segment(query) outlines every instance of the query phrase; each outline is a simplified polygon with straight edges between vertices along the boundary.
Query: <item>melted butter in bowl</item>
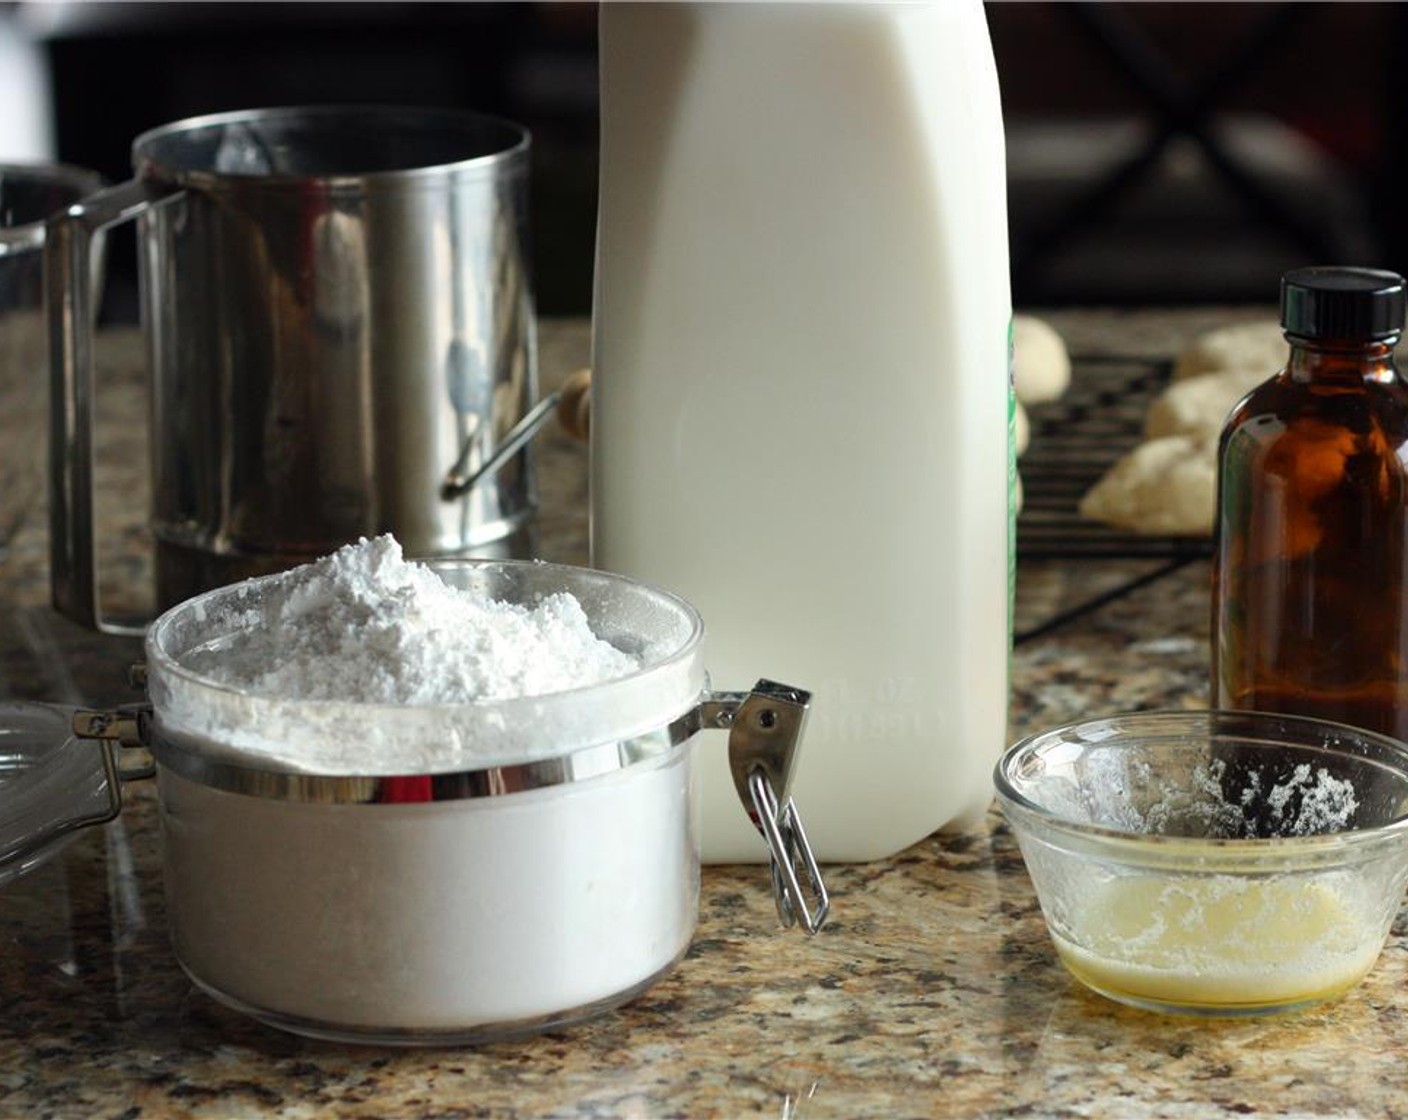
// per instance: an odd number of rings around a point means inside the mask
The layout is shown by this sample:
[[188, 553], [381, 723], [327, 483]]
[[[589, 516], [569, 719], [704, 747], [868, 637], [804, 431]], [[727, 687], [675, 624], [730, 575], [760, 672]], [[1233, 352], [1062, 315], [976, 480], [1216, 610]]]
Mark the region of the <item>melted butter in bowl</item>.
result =
[[1397, 911], [1408, 867], [1408, 748], [1394, 740], [1321, 721], [1255, 713], [1175, 712], [1134, 714], [1078, 724], [1033, 736], [1010, 749], [996, 770], [999, 801], [1022, 849], [1058, 954], [1070, 972], [1093, 990], [1121, 1002], [1157, 1011], [1221, 1015], [1259, 1014], [1296, 1009], [1334, 997], [1355, 986], [1373, 968]]
[[1070, 939], [1055, 933], [1056, 950], [1068, 969], [1089, 987], [1112, 998], [1146, 1007], [1220, 1011], [1289, 1009], [1333, 997], [1356, 985], [1374, 965], [1384, 940], [1376, 924], [1366, 926], [1364, 917], [1375, 909], [1354, 896], [1355, 884], [1223, 876], [1201, 878], [1148, 876], [1113, 879], [1078, 914]]

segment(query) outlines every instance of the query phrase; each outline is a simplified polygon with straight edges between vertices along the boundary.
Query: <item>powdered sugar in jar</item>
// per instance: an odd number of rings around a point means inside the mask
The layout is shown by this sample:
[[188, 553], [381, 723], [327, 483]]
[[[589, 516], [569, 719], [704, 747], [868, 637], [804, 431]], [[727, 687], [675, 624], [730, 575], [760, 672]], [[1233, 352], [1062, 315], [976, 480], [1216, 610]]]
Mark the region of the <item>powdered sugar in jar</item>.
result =
[[574, 1021], [628, 999], [671, 968], [689, 945], [697, 915], [698, 849], [692, 749], [700, 729], [726, 729], [744, 806], [769, 842], [781, 914], [814, 930], [825, 916], [826, 895], [786, 788], [809, 696], [765, 681], [750, 693], [711, 693], [701, 657], [702, 623], [691, 606], [670, 594], [606, 573], [537, 563], [460, 561], [411, 570], [385, 540], [361, 544], [314, 567], [211, 591], [169, 610], [149, 630], [146, 645], [151, 714], [121, 733], [98, 721], [91, 733], [144, 740], [155, 756], [163, 817], [168, 910], [176, 953], [193, 980], [217, 998], [277, 1026], [324, 1037], [391, 1042], [479, 1041]]

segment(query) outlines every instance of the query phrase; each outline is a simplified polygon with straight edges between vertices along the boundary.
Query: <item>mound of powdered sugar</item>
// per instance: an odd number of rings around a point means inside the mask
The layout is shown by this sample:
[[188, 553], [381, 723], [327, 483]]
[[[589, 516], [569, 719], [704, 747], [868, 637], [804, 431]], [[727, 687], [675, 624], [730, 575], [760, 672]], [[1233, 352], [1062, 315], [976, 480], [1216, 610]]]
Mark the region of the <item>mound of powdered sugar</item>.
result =
[[593, 635], [580, 603], [569, 592], [551, 595], [531, 607], [495, 600], [480, 592], [450, 587], [426, 566], [404, 560], [399, 543], [389, 534], [342, 548], [325, 558], [275, 577], [243, 629], [215, 647], [186, 659], [187, 667], [214, 681], [248, 692], [281, 698], [409, 705], [457, 704], [545, 694], [593, 684], [625, 675], [640, 667], [636, 659]]

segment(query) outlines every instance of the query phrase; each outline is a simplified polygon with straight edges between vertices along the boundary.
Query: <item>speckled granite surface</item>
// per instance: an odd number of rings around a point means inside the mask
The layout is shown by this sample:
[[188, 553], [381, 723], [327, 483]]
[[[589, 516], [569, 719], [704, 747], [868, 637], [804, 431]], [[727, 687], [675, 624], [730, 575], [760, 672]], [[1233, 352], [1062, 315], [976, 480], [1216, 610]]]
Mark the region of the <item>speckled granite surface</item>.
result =
[[[1336, 1003], [1307, 1013], [1263, 1021], [1192, 1021], [1128, 1011], [1085, 992], [1058, 966], [1013, 842], [993, 817], [961, 834], [930, 838], [890, 861], [827, 869], [835, 900], [833, 921], [815, 940], [779, 931], [760, 868], [705, 868], [699, 932], [686, 961], [632, 1005], [583, 1026], [505, 1045], [403, 1052], [309, 1042], [257, 1025], [193, 990], [167, 949], [153, 792], [135, 785], [121, 819], [77, 838], [54, 861], [0, 890], [0, 1117], [542, 1117], [1385, 1116], [1408, 1114], [1403, 1057], [1408, 1050], [1408, 928], [1401, 919], [1369, 981]], [[1115, 709], [1205, 703], [1206, 567], [1197, 563], [1019, 648], [1014, 656], [1013, 733]], [[42, 527], [32, 523], [0, 571], [1, 665], [8, 696], [126, 700], [123, 672], [135, 645], [85, 634], [54, 619], [45, 606]], [[140, 546], [139, 454], [131, 454], [141, 389], [127, 371], [126, 339], [113, 344], [117, 374], [106, 414], [125, 418], [108, 436], [129, 450], [109, 467], [103, 495], [114, 550]], [[1125, 315], [1052, 316], [1077, 351], [1170, 353], [1194, 332], [1236, 313]], [[581, 560], [585, 525], [583, 451], [552, 431], [541, 445], [544, 554]], [[1122, 573], [1102, 563], [1024, 565], [1018, 591], [1027, 618], [1053, 611]], [[548, 324], [544, 331], [545, 370], [560, 374], [585, 360], [587, 335], [580, 324]], [[113, 596], [128, 595], [144, 571], [140, 555], [113, 565]]]

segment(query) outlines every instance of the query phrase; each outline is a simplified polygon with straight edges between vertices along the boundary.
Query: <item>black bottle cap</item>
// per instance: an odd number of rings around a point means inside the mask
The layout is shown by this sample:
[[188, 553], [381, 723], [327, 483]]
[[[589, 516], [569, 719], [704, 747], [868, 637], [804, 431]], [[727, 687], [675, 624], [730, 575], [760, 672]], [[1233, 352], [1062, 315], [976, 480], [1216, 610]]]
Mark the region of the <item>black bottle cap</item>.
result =
[[1282, 277], [1280, 298], [1281, 325], [1288, 334], [1308, 339], [1385, 340], [1398, 336], [1403, 329], [1405, 314], [1405, 281], [1399, 274], [1384, 270], [1344, 267], [1312, 267], [1289, 271]]

